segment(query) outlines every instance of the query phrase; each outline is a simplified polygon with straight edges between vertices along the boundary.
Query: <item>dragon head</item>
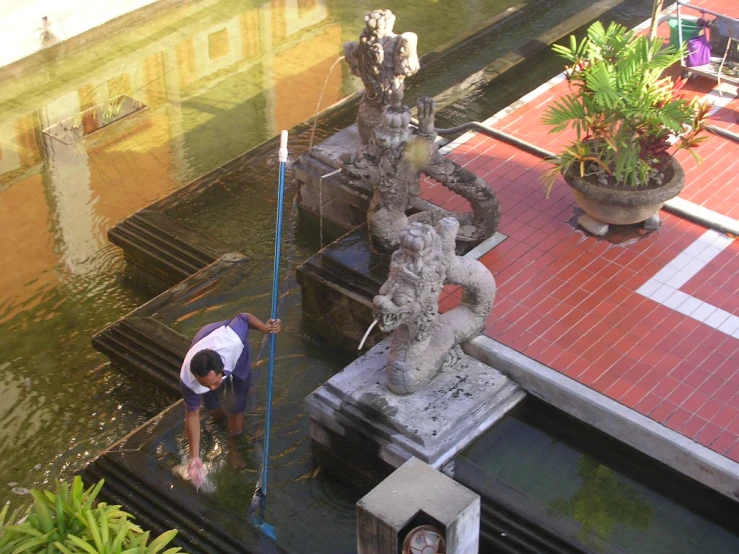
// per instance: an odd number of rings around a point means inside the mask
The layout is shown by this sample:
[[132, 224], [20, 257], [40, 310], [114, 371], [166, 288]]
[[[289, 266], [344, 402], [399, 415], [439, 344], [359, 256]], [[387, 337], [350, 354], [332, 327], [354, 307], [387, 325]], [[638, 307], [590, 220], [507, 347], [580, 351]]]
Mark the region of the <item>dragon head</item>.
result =
[[380, 329], [385, 332], [392, 331], [404, 323], [417, 320], [421, 310], [421, 306], [411, 283], [404, 281], [391, 283], [388, 281], [380, 290], [380, 294], [373, 298], [373, 309], [375, 317], [379, 322]]
[[390, 332], [405, 324], [411, 331], [411, 337], [420, 341], [428, 335], [438, 312], [438, 297], [444, 282], [445, 270], [441, 241], [440, 237], [430, 225], [419, 223], [412, 223], [400, 233], [400, 247], [392, 255], [388, 279], [381, 287], [379, 293], [373, 300], [374, 317], [379, 321], [381, 331]]

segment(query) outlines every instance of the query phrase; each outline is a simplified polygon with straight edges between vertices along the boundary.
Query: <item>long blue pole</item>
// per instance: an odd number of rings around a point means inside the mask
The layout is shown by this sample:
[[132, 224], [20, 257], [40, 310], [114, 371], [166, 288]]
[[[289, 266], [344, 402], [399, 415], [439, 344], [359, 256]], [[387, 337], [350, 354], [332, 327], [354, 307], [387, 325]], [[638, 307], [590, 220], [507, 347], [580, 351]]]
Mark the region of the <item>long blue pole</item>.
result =
[[[272, 289], [271, 319], [277, 319], [277, 313], [279, 289], [279, 278], [281, 243], [282, 219], [284, 192], [285, 167], [287, 160], [287, 130], [282, 130], [281, 135], [279, 154], [279, 176], [275, 244]], [[261, 482], [261, 492], [263, 497], [267, 496], [268, 479], [269, 451], [272, 395], [276, 339], [276, 334], [269, 334], [269, 352], [268, 375], [264, 441], [263, 462]]]

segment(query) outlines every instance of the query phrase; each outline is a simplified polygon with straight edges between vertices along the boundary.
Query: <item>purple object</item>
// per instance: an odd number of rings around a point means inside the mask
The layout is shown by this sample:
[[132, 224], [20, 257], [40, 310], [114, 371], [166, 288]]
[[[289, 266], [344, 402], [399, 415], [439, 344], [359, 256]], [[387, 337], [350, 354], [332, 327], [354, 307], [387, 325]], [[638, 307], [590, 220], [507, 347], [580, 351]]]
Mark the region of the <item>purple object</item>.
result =
[[687, 41], [687, 47], [688, 53], [685, 65], [688, 67], [694, 67], [708, 64], [710, 61], [710, 47], [709, 42], [704, 33], [701, 34]]

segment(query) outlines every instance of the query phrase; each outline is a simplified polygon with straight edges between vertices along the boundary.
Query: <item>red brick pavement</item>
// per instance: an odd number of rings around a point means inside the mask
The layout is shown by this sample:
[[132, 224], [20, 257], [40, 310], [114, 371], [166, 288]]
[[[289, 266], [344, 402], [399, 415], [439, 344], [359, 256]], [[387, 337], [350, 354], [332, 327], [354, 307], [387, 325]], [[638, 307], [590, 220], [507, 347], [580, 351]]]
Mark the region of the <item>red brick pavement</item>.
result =
[[[724, 235], [706, 233], [706, 228], [662, 211], [662, 229], [651, 234], [629, 228], [608, 240], [587, 235], [575, 223], [579, 211], [567, 186], [560, 179], [547, 199], [539, 177], [548, 165], [540, 159], [478, 133], [455, 149], [449, 156], [491, 183], [501, 203], [501, 232], [509, 237], [480, 259], [496, 277], [498, 296], [484, 334], [739, 463], [739, 242]], [[688, 154], [678, 156], [686, 169], [688, 183], [681, 197], [733, 218], [739, 217], [739, 145], [712, 134], [699, 150], [705, 162], [696, 166]], [[537, 124], [545, 107], [568, 87], [562, 82], [496, 122], [492, 126], [550, 151], [569, 139]], [[439, 185], [426, 181], [422, 197], [451, 209], [466, 209], [465, 204]], [[738, 133], [739, 101], [735, 98], [712, 117], [714, 121]], [[686, 84], [686, 93], [707, 94], [715, 82], [699, 78]], [[739, 0], [702, 2], [705, 7], [726, 13], [729, 7], [739, 14]], [[659, 279], [679, 270], [686, 270], [685, 278], [662, 287]], [[458, 292], [449, 287], [441, 309], [457, 303]]]

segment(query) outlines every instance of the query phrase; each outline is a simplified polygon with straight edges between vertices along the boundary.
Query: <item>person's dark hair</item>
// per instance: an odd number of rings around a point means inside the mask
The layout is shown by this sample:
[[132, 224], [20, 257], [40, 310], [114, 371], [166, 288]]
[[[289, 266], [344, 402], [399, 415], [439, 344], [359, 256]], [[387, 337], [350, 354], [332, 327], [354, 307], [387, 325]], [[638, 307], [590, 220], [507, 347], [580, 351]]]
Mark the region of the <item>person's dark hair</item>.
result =
[[190, 369], [193, 374], [199, 377], [206, 377], [212, 370], [217, 374], [223, 373], [224, 364], [219, 354], [211, 349], [203, 349], [195, 354], [191, 359], [190, 365]]

